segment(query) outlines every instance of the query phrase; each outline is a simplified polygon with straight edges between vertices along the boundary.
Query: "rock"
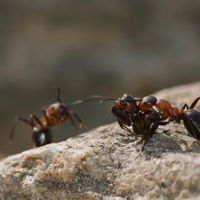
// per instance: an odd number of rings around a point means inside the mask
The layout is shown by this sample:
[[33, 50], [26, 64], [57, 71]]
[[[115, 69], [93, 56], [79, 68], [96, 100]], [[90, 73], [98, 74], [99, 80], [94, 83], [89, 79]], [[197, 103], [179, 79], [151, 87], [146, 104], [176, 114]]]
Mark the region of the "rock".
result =
[[[181, 107], [182, 104], [185, 103], [189, 104], [190, 105], [193, 100], [199, 96], [200, 96], [200, 82], [196, 82], [196, 83], [187, 84], [185, 85], [175, 86], [171, 88], [164, 89], [153, 94], [154, 95], [158, 98], [163, 98], [168, 100], [175, 105]], [[200, 102], [199, 102], [196, 107], [196, 108], [200, 108]]]
[[[172, 123], [168, 125], [159, 127], [156, 134], [152, 137], [146, 146], [143, 154], [139, 155], [141, 149], [140, 138], [135, 138], [135, 136], [121, 129], [116, 122], [111, 124], [99, 127], [88, 132], [59, 143], [25, 151], [19, 154], [8, 157], [0, 161], [0, 199], [67, 199], [72, 200], [83, 199], [101, 199], [112, 200], [139, 199], [143, 200], [154, 199], [200, 199], [200, 142], [189, 136], [183, 125]], [[182, 93], [178, 94], [180, 87], [168, 89], [167, 94], [170, 99], [177, 96], [183, 98], [185, 94], [189, 94], [188, 101], [192, 101], [199, 93], [200, 83], [183, 87]], [[165, 98], [166, 89], [162, 93], [157, 93], [159, 97]], [[195, 86], [198, 90], [191, 90]], [[175, 90], [179, 90], [171, 96]], [[196, 91], [193, 95], [191, 91]]]

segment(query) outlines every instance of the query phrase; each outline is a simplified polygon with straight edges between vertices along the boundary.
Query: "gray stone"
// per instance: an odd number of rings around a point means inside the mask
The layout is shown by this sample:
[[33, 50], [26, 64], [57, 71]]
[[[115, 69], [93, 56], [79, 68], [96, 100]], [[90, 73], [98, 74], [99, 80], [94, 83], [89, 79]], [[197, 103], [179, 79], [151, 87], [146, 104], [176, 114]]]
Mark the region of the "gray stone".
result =
[[[146, 146], [144, 152], [140, 155], [141, 146], [140, 139], [129, 133], [121, 129], [116, 122], [111, 124], [99, 127], [88, 132], [59, 143], [47, 145], [43, 147], [29, 150], [6, 158], [0, 161], [0, 199], [67, 199], [71, 200], [84, 199], [116, 200], [135, 199], [143, 200], [154, 199], [200, 199], [200, 142], [189, 136], [183, 125], [174, 123], [164, 126], [159, 127], [156, 134], [152, 137]], [[180, 99], [187, 98], [189, 103], [199, 95], [200, 82], [191, 85], [164, 90], [156, 94], [159, 98], [169, 98], [175, 102], [175, 98]]]

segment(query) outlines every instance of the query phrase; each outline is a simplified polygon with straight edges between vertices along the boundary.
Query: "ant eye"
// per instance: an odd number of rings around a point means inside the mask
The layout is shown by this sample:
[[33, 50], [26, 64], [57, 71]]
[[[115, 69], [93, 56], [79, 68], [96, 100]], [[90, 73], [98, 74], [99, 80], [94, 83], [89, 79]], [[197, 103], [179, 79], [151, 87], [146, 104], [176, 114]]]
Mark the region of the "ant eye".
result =
[[120, 102], [121, 105], [126, 106], [127, 104], [127, 102], [122, 100]]
[[133, 97], [134, 96], [132, 96], [128, 94], [124, 94], [121, 99], [121, 100], [125, 100], [127, 102], [131, 102], [135, 101]]
[[143, 104], [148, 104], [148, 101], [146, 100], [142, 101], [145, 103]]

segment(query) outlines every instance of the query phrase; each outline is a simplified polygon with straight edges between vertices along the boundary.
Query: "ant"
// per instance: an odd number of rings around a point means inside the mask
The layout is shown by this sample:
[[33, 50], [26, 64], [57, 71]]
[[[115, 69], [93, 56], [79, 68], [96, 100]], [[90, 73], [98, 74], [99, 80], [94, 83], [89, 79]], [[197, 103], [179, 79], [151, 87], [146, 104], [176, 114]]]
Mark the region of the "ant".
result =
[[[43, 109], [43, 116], [39, 118], [35, 115], [34, 114], [30, 114], [30, 119], [27, 119], [23, 117], [17, 115], [15, 120], [19, 120], [31, 126], [32, 130], [32, 134], [33, 146], [36, 147], [44, 146], [44, 145], [52, 143], [52, 134], [50, 128], [54, 126], [60, 125], [68, 119], [70, 119], [72, 125], [75, 127], [75, 123], [74, 118], [79, 122], [79, 127], [87, 129], [87, 127], [82, 121], [78, 115], [72, 110], [70, 106], [79, 104], [95, 99], [103, 98], [102, 97], [98, 95], [94, 95], [87, 98], [83, 100], [78, 100], [67, 105], [63, 102], [61, 101], [60, 96], [60, 88], [56, 87], [58, 93], [57, 96], [57, 102], [52, 104], [45, 109]], [[13, 138], [14, 130], [14, 126], [13, 126], [11, 131], [10, 138], [11, 139]]]
[[121, 128], [127, 131], [132, 133], [132, 132], [128, 127], [129, 125], [130, 127], [132, 123], [131, 119], [131, 115], [134, 114], [138, 113], [138, 107], [136, 103], [136, 99], [134, 98], [129, 94], [125, 94], [120, 98], [108, 98], [101, 100], [100, 104], [101, 103], [108, 100], [115, 100], [115, 102], [111, 109], [111, 113], [112, 112], [114, 117], [117, 121]]
[[[149, 96], [142, 98], [135, 98], [129, 94], [125, 94], [120, 98], [113, 98], [103, 99], [101, 102], [108, 100], [115, 100], [115, 102], [111, 109], [111, 111], [118, 122], [121, 128], [127, 131], [132, 133], [134, 132], [138, 135], [142, 135], [142, 142], [144, 139], [144, 143], [140, 152], [144, 152], [144, 148], [147, 143], [149, 139], [155, 132], [159, 125], [165, 125], [175, 120], [179, 124], [182, 119], [184, 124], [184, 125], [187, 130], [192, 136], [198, 140], [200, 140], [200, 112], [194, 108], [200, 99], [200, 97], [197, 97], [190, 106], [184, 104], [180, 110], [176, 107], [172, 105], [167, 101], [163, 99], [157, 100], [157, 98], [153, 96]], [[133, 132], [127, 127], [132, 126]]]
[[184, 125], [187, 130], [190, 134], [190, 135], [194, 137], [195, 139], [200, 140], [200, 110], [199, 112], [196, 108], [195, 110], [194, 108], [200, 99], [200, 97], [197, 97], [189, 107], [187, 104], [184, 104], [180, 110], [179, 115], [176, 121], [179, 123], [182, 119], [184, 124]]
[[191, 136], [198, 140], [200, 140], [200, 112], [194, 108], [200, 99], [200, 97], [197, 97], [192, 103], [189, 107], [185, 102], [179, 112], [177, 107], [172, 106], [169, 102], [163, 99], [162, 99], [151, 104], [152, 106], [155, 105], [158, 110], [159, 110], [160, 114], [163, 118], [169, 118], [171, 122], [172, 121], [176, 121], [179, 124], [182, 119], [183, 121], [184, 126]]
[[[143, 152], [146, 145], [149, 139], [155, 132], [159, 125], [165, 125], [169, 123], [173, 119], [178, 116], [176, 112], [178, 110], [174, 107], [168, 102], [162, 99], [158, 101], [156, 97], [152, 96], [148, 96], [143, 98], [135, 98], [129, 94], [125, 94], [120, 98], [113, 98], [103, 99], [101, 102], [108, 100], [115, 100], [115, 102], [111, 109], [111, 111], [118, 122], [121, 128], [129, 132], [134, 133], [142, 136], [141, 143], [144, 139], [144, 143], [142, 147], [141, 152]], [[128, 127], [132, 126], [133, 131], [131, 131]]]

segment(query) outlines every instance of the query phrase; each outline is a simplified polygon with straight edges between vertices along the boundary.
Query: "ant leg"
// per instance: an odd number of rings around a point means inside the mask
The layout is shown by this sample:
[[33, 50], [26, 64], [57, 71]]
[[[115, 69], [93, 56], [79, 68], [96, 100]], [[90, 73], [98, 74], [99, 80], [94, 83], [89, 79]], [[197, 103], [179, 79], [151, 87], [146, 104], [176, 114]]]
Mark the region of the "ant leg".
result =
[[145, 140], [144, 141], [144, 145], [143, 143], [142, 150], [141, 150], [143, 153], [145, 145], [148, 143], [150, 137], [154, 134], [156, 129], [157, 129], [159, 125], [168, 125], [166, 124], [170, 123], [170, 119], [169, 118], [166, 122], [166, 119], [164, 119], [159, 116], [157, 116], [149, 114], [149, 115], [146, 116], [145, 121], [145, 126], [147, 127], [144, 127], [144, 133], [143, 137], [141, 141]]
[[73, 127], [74, 127], [77, 134], [79, 133], [79, 131], [74, 120], [72, 116], [69, 116], [70, 121]]
[[116, 107], [113, 107], [111, 112], [113, 113], [114, 119], [115, 117], [117, 121], [121, 128], [128, 132], [133, 133], [125, 124], [128, 124], [129, 127], [131, 124], [130, 119], [129, 121], [129, 116], [125, 113], [121, 111], [120, 110], [115, 108]]
[[128, 132], [133, 133], [130, 129], [119, 120], [117, 119], [119, 126], [124, 130]]
[[43, 127], [43, 125], [39, 118], [35, 115], [33, 114], [30, 115], [31, 124], [32, 128], [35, 126], [34, 121], [34, 119], [36, 123], [42, 127]]
[[[177, 122], [180, 123], [181, 117], [183, 115], [185, 111], [185, 109], [189, 109], [189, 108], [188, 104], [184, 103], [186, 104], [183, 104], [179, 112], [180, 117], [177, 119]], [[191, 104], [190, 108], [192, 106]], [[194, 102], [193, 101], [193, 103], [194, 103]]]
[[193, 102], [189, 108], [191, 109], [195, 107], [197, 103], [200, 99], [200, 97], [197, 97]]
[[122, 122], [120, 123], [127, 124], [129, 127], [131, 125], [130, 114], [126, 113], [127, 112], [122, 112], [122, 111], [114, 107], [113, 107], [111, 111], [116, 119], [120, 121]]
[[196, 105], [200, 99], [200, 97], [197, 97], [190, 106], [190, 108], [186, 103], [184, 104], [183, 105], [180, 111], [180, 114], [183, 114], [185, 109], [193, 109]]
[[157, 124], [156, 126], [153, 122], [153, 124], [151, 124], [147, 132], [148, 133], [146, 133], [143, 135], [141, 141], [140, 139], [140, 144], [143, 140], [144, 142], [141, 149], [140, 153], [137, 155], [136, 159], [141, 156], [144, 151], [145, 147], [149, 140], [151, 136], [152, 131], [156, 128], [154, 127], [157, 127]]
[[165, 125], [169, 123], [170, 123], [171, 119], [170, 121], [170, 118], [163, 118], [158, 115], [150, 114], [148, 114], [145, 118], [145, 123], [148, 124], [152, 124], [153, 123], [158, 126], [161, 125]]
[[50, 126], [50, 122], [48, 117], [46, 113], [46, 110], [44, 108], [43, 113], [43, 114], [47, 124], [47, 126]]
[[18, 116], [16, 116], [14, 121], [15, 121], [11, 129], [10, 136], [9, 137], [11, 141], [13, 138], [14, 133], [15, 129], [15, 124], [17, 120], [23, 121], [25, 123], [31, 126], [32, 126], [31, 122], [27, 119], [17, 115]]
[[76, 127], [75, 121], [74, 121], [72, 117], [69, 117], [70, 121], [72, 125], [72, 126]]
[[20, 120], [31, 126], [31, 122], [27, 119], [20, 116], [16, 116], [16, 120]]
[[144, 143], [142, 147], [141, 152], [143, 152], [145, 147], [148, 142], [150, 138], [153, 134], [153, 133], [155, 130], [155, 128], [156, 130], [158, 126], [157, 123], [152, 123], [149, 128], [146, 134], [143, 135], [145, 136], [143, 136], [141, 141], [145, 140], [144, 141]]
[[86, 128], [84, 129], [88, 130], [88, 128], [82, 121], [79, 116], [75, 113], [73, 113], [73, 115], [78, 121], [81, 128]]
[[184, 104], [183, 105], [181, 109], [185, 110], [183, 109], [189, 109], [188, 103], [187, 105], [186, 103]]

